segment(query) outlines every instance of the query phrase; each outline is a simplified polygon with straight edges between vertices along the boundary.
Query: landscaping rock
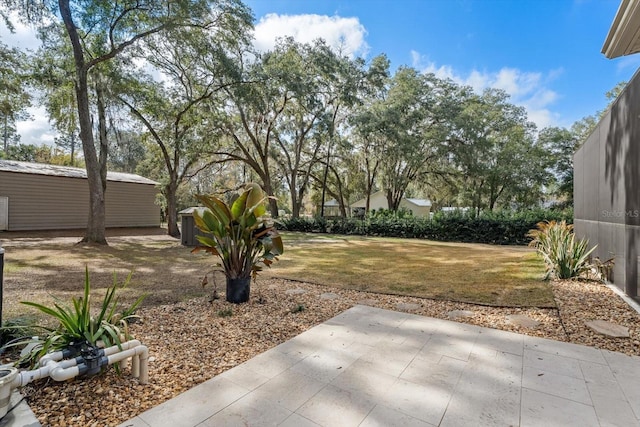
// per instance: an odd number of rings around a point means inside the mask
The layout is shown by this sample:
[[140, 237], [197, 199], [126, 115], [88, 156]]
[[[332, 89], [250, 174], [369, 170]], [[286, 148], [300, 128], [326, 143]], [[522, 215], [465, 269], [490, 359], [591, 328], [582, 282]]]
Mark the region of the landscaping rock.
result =
[[285, 292], [286, 294], [291, 295], [296, 295], [305, 294], [307, 291], [304, 289], [297, 288], [295, 289], [287, 289]]
[[330, 293], [324, 293], [320, 295], [320, 298], [324, 300], [333, 300], [339, 298], [339, 296], [338, 294], [329, 292]]
[[397, 304], [396, 305], [396, 309], [400, 311], [407, 311], [405, 312], [413, 311], [417, 310], [421, 308], [421, 305], [413, 303], [399, 303]]
[[446, 313], [448, 318], [453, 320], [463, 318], [469, 318], [474, 316], [475, 312], [474, 311], [466, 310], [453, 310]]
[[598, 333], [609, 337], [618, 338], [627, 338], [630, 336], [628, 328], [614, 323], [601, 320], [596, 320], [594, 321], [585, 322], [586, 326]]
[[541, 323], [525, 315], [515, 314], [506, 316], [507, 322], [518, 326], [532, 329], [538, 327]]
[[[145, 304], [138, 312], [146, 321], [130, 325], [131, 332], [149, 349], [153, 362], [149, 364], [149, 384], [141, 386], [126, 367], [120, 376], [113, 370], [94, 377], [63, 382], [35, 381], [20, 390], [42, 426], [59, 427], [115, 426], [257, 355], [342, 312], [357, 303], [392, 310], [414, 310], [421, 315], [450, 320], [449, 312], [474, 312], [475, 316], [458, 318], [459, 322], [509, 331], [539, 337], [587, 345], [640, 357], [640, 316], [608, 288], [598, 283], [571, 281], [555, 281], [551, 283], [558, 306], [551, 308], [521, 307], [496, 307], [338, 289], [278, 279], [267, 278], [262, 280], [261, 291], [267, 304], [259, 303], [256, 293], [248, 304], [233, 305], [221, 299], [209, 303], [206, 296], [166, 305]], [[595, 318], [616, 319], [616, 323], [628, 327], [631, 339], [614, 339], [597, 333], [585, 326], [585, 321]], [[508, 320], [509, 315], [523, 315], [541, 323], [537, 328], [523, 328]], [[323, 299], [319, 296], [330, 289], [341, 297], [331, 300]], [[304, 305], [306, 309], [292, 314], [293, 303]], [[218, 313], [228, 309], [232, 316], [222, 317]], [[288, 289], [296, 292], [294, 298], [281, 291]], [[14, 295], [14, 300], [26, 299], [21, 295]], [[186, 310], [174, 310], [179, 306]]]

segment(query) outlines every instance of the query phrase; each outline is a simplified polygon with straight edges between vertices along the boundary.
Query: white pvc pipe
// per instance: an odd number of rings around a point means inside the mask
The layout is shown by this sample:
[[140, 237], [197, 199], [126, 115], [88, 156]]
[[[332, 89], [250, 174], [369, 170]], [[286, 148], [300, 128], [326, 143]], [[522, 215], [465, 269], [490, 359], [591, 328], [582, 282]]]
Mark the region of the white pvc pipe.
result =
[[141, 384], [148, 384], [148, 348], [143, 345], [139, 345], [139, 346], [108, 356], [108, 365], [132, 357], [132, 375], [138, 378]]
[[[64, 357], [62, 350], [45, 355], [39, 361], [40, 368], [30, 371], [24, 371], [20, 372], [11, 384], [12, 388], [23, 386], [31, 382], [48, 376], [57, 381], [63, 381], [74, 377], [80, 375], [80, 369], [77, 365], [79, 358], [68, 359], [60, 361]], [[107, 359], [109, 365], [117, 362], [121, 362], [121, 366], [128, 358], [132, 358], [132, 376], [139, 378], [141, 384], [148, 384], [148, 348], [144, 346], [137, 340], [132, 340], [121, 344], [120, 346], [116, 345], [103, 350], [104, 355]]]

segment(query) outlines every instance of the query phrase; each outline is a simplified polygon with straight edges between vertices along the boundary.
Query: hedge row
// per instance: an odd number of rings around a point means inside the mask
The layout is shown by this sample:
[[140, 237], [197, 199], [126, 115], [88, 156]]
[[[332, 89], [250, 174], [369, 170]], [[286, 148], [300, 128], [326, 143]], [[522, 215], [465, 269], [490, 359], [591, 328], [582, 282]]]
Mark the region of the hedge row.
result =
[[569, 223], [573, 223], [573, 212], [569, 210], [539, 210], [492, 213], [483, 213], [478, 216], [460, 213], [436, 214], [431, 219], [427, 218], [386, 215], [374, 215], [364, 219], [352, 218], [329, 219], [325, 218], [298, 218], [282, 219], [278, 228], [288, 231], [337, 234], [413, 238], [419, 238], [432, 240], [509, 245], [526, 245], [531, 240], [525, 236], [538, 222], [546, 220], [565, 220]]

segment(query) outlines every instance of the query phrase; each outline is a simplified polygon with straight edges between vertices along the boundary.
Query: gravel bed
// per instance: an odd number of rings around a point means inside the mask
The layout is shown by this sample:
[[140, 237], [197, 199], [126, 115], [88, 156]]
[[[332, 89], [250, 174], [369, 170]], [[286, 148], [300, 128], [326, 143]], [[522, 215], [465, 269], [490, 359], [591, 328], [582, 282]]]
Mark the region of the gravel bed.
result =
[[[143, 320], [131, 326], [131, 333], [150, 349], [149, 385], [140, 385], [126, 369], [120, 376], [111, 369], [102, 375], [80, 380], [75, 379], [62, 383], [42, 379], [21, 389], [33, 411], [43, 426], [104, 426], [117, 425], [279, 344], [359, 303], [395, 310], [399, 307], [410, 307], [412, 313], [445, 319], [452, 310], [472, 311], [457, 321], [557, 340], [573, 342], [640, 356], [640, 315], [632, 309], [617, 295], [604, 285], [591, 282], [558, 281], [552, 284], [559, 310], [553, 309], [489, 307], [470, 304], [367, 293], [275, 279], [260, 279], [253, 285], [251, 302], [234, 306], [221, 299], [210, 302], [205, 298], [193, 299], [176, 304], [142, 308], [139, 313]], [[607, 320], [629, 327], [631, 338], [608, 338], [588, 330], [583, 322], [596, 319]], [[509, 322], [507, 315], [524, 315], [540, 323], [534, 328], [525, 328]], [[286, 293], [290, 288], [304, 291]], [[338, 296], [326, 297], [327, 292]]]

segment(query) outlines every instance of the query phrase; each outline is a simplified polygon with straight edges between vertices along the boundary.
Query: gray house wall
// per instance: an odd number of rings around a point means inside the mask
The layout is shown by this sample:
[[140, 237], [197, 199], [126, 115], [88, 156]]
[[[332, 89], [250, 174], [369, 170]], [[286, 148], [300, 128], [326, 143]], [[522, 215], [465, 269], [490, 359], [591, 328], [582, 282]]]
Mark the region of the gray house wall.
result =
[[634, 76], [589, 137], [574, 155], [574, 219], [576, 236], [589, 238], [590, 245], [599, 245], [593, 254], [603, 260], [614, 258], [614, 264], [612, 282], [631, 297], [638, 297], [638, 274], [640, 247], [640, 75], [637, 71]]
[[[0, 195], [8, 198], [8, 231], [32, 230], [79, 229], [86, 227], [89, 209], [89, 194], [87, 178], [5, 171], [0, 169]], [[160, 207], [155, 204], [155, 197], [158, 192], [153, 181], [141, 178], [144, 182], [126, 182], [108, 179], [106, 195], [106, 227], [160, 227]]]

